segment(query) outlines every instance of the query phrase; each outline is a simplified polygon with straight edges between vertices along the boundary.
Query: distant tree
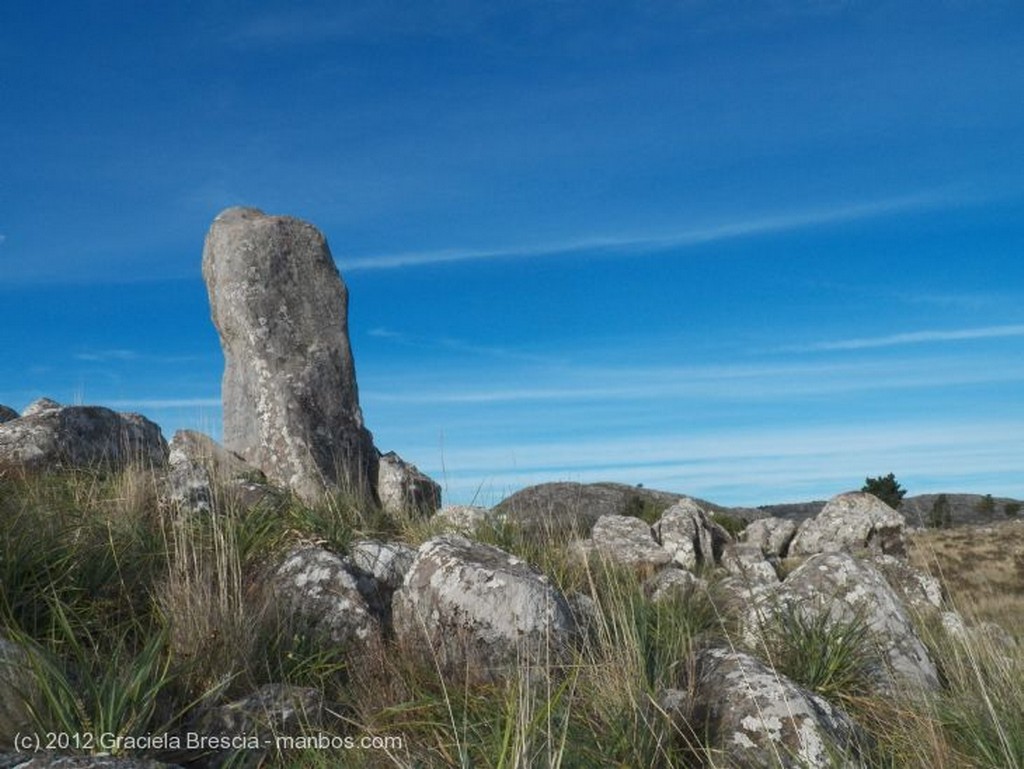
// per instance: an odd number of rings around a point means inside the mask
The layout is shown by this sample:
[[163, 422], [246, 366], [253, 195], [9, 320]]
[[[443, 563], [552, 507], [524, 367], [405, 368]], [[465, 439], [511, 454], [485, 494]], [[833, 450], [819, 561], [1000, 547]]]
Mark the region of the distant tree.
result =
[[988, 517], [994, 516], [996, 507], [995, 502], [991, 494], [987, 494], [978, 501], [975, 507], [976, 511], [981, 515]]
[[1011, 501], [1004, 504], [1004, 513], [1006, 517], [1011, 518], [1016, 517], [1019, 513], [1021, 509], [1021, 503], [1019, 502]]
[[907, 492], [900, 485], [892, 472], [883, 477], [866, 478], [865, 484], [860, 491], [872, 494], [891, 507], [895, 509], [899, 508], [903, 498]]
[[950, 502], [945, 494], [941, 494], [934, 500], [929, 517], [929, 525], [934, 528], [946, 528], [952, 525], [952, 514]]

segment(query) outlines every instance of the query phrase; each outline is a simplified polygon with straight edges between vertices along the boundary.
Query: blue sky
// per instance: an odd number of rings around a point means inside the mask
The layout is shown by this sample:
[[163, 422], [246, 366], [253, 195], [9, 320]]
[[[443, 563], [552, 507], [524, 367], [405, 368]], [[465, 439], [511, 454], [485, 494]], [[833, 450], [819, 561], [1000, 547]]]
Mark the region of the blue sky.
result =
[[221, 356], [199, 270], [203, 237], [217, 211], [239, 203], [308, 219], [324, 230], [351, 292], [350, 325], [365, 419], [382, 450], [395, 450], [441, 481], [448, 501], [490, 503], [523, 485], [549, 480], [614, 480], [698, 495], [731, 505], [827, 497], [892, 470], [911, 492], [967, 491], [1024, 497], [1024, 6], [1014, 2], [493, 2], [377, 2], [359, 3], [3, 3], [0, 23], [0, 402], [20, 409], [39, 396], [141, 411], [172, 432], [186, 426], [219, 435]]

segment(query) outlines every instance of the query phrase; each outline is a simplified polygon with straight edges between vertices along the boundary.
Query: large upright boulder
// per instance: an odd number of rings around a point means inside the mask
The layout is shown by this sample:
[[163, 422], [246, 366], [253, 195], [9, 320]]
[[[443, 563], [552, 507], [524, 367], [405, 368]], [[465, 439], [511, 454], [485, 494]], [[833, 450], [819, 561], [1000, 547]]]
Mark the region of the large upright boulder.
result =
[[263, 471], [273, 481], [286, 486], [308, 501], [314, 501], [327, 492], [341, 487], [371, 493], [376, 481], [377, 452], [363, 421], [347, 327], [348, 295], [324, 237], [315, 226], [291, 217], [266, 215], [255, 208], [229, 208], [215, 218], [205, 240], [202, 269], [211, 302], [212, 318], [220, 336], [226, 364], [223, 380], [224, 444]]

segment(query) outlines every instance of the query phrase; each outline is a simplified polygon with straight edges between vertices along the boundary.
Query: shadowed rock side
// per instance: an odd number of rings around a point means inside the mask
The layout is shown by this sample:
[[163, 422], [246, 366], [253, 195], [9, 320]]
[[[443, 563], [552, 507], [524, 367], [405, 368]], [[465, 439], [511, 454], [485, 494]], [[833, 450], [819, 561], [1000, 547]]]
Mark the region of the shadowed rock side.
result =
[[21, 416], [0, 422], [0, 464], [22, 467], [31, 470], [49, 470], [61, 467], [68, 468], [123, 467], [135, 463], [151, 467], [161, 467], [166, 463], [168, 449], [159, 427], [154, 423], [138, 414], [116, 412], [99, 406], [63, 406], [48, 399], [40, 399], [29, 406]]
[[206, 238], [203, 259], [203, 274], [209, 294], [213, 321], [220, 336], [226, 366], [223, 380], [224, 444], [263, 471], [271, 480], [290, 488], [306, 501], [314, 501], [328, 491], [343, 487], [370, 494], [376, 483], [377, 451], [363, 422], [347, 328], [348, 294], [323, 235], [312, 225], [291, 217], [269, 216], [253, 208], [230, 208], [215, 218]]

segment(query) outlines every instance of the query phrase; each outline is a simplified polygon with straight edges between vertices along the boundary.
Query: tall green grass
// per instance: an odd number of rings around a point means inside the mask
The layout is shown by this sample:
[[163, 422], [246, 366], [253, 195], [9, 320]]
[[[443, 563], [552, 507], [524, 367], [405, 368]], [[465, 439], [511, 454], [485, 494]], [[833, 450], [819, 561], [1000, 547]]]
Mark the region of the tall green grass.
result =
[[[3, 674], [22, 696], [22, 707], [35, 729], [136, 735], [184, 728], [204, 712], [272, 682], [314, 687], [324, 695], [328, 720], [307, 729], [337, 736], [399, 736], [403, 744], [379, 750], [296, 750], [267, 754], [262, 765], [270, 767], [654, 767], [726, 767], [725, 761], [699, 726], [657, 707], [663, 689], [686, 689], [694, 653], [706, 644], [740, 645], [728, 602], [719, 600], [714, 570], [703, 574], [712, 585], [655, 604], [644, 594], [644, 575], [580, 556], [568, 545], [572, 532], [530, 534], [498, 522], [482, 527], [477, 537], [535, 564], [565, 593], [585, 596], [593, 610], [572, 658], [551, 668], [524, 658], [496, 682], [441, 676], [436, 666], [406, 653], [392, 640], [361, 658], [325, 645], [277, 616], [265, 579], [293, 544], [314, 542], [343, 554], [357, 537], [400, 539], [416, 546], [438, 529], [415, 512], [390, 516], [354, 497], [339, 495], [311, 508], [284, 496], [247, 511], [219, 493], [214, 514], [194, 516], [159, 506], [155, 475], [144, 468], [115, 473], [102, 471], [0, 476], [0, 635], [24, 649], [24, 656], [7, 657], [20, 675]], [[865, 656], [872, 643], [863, 623], [827, 624], [810, 613], [777, 614], [763, 653], [776, 670], [846, 709], [867, 730], [874, 744], [870, 767], [1024, 768], [1024, 652], [987, 640], [961, 638], [923, 616], [917, 624], [942, 672], [943, 689], [934, 695], [880, 698], [869, 686]], [[0, 733], [15, 722], [0, 717]]]

